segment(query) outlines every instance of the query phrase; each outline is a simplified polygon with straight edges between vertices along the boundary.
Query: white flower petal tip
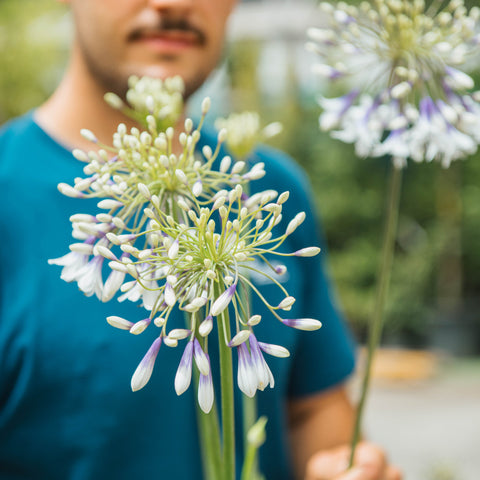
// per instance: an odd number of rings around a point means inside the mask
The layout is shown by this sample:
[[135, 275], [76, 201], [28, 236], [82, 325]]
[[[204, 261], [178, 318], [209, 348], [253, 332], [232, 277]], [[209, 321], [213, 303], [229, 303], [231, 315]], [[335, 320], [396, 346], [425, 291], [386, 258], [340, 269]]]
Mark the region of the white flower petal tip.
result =
[[203, 350], [198, 340], [196, 338], [193, 340], [194, 356], [195, 362], [199, 370], [202, 375], [206, 375], [210, 374], [210, 363], [207, 354]]
[[181, 359], [175, 378], [174, 384], [177, 395], [181, 395], [189, 388], [191, 381], [192, 370], [193, 348], [193, 342], [189, 341], [185, 349]]
[[[214, 394], [213, 381], [212, 377], [211, 372], [207, 375], [200, 374], [198, 390], [198, 401], [199, 405], [203, 412], [208, 414], [211, 410], [213, 406], [214, 400]], [[206, 354], [208, 363], [210, 364], [210, 358]]]
[[261, 350], [267, 354], [281, 358], [286, 358], [290, 356], [290, 352], [285, 347], [278, 345], [270, 344], [262, 342], [258, 342], [258, 344]]
[[308, 331], [312, 331], [317, 330], [322, 327], [322, 323], [318, 320], [309, 318], [301, 318], [297, 319], [282, 319], [282, 321], [285, 325], [296, 329]]
[[231, 301], [235, 293], [236, 289], [236, 284], [233, 284], [229, 287], [217, 298], [213, 304], [210, 312], [212, 316], [216, 316], [223, 312], [227, 307]]
[[137, 391], [141, 389], [147, 384], [150, 379], [154, 366], [156, 358], [158, 354], [161, 344], [161, 336], [154, 341], [144, 357], [138, 366], [133, 375], [131, 381], [131, 387], [133, 392]]

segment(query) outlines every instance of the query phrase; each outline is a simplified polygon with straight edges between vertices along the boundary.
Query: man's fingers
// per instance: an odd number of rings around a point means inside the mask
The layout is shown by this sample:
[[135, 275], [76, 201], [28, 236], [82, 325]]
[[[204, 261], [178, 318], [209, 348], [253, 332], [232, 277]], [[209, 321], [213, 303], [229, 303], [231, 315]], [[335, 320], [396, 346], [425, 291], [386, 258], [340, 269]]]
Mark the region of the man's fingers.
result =
[[385, 478], [385, 480], [401, 480], [403, 479], [403, 475], [401, 471], [395, 467], [391, 466], [389, 466], [386, 471]]
[[353, 468], [348, 471], [348, 463], [350, 454], [350, 450], [349, 446], [343, 446], [318, 453], [311, 458], [307, 465], [305, 480], [402, 480], [402, 474], [398, 469], [389, 465], [383, 450], [375, 445], [367, 442], [362, 442], [356, 448]]
[[354, 467], [349, 470], [348, 471], [341, 474], [333, 479], [331, 480], [372, 480], [368, 473], [360, 467]]
[[354, 465], [359, 467], [369, 475], [367, 478], [374, 480], [385, 480], [384, 478], [387, 467], [387, 460], [384, 451], [371, 443], [363, 442], [358, 445], [355, 451], [354, 461]]
[[349, 450], [348, 446], [342, 446], [337, 448], [320, 452], [312, 456], [307, 465], [305, 480], [329, 480], [333, 479], [343, 472], [345, 472], [348, 466]]

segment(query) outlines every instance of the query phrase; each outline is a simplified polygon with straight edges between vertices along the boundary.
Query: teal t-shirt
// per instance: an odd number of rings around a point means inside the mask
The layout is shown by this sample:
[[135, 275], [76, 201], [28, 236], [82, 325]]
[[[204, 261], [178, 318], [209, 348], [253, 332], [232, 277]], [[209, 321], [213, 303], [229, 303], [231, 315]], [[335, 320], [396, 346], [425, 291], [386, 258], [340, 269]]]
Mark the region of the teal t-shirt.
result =
[[[0, 479], [97, 480], [165, 479], [194, 480], [202, 478], [195, 414], [193, 386], [179, 398], [174, 391], [174, 376], [184, 348], [161, 347], [151, 379], [145, 389], [132, 393], [129, 379], [158, 332], [153, 325], [138, 337], [113, 328], [104, 320], [108, 315], [118, 315], [136, 322], [147, 315], [136, 304], [114, 300], [106, 304], [82, 294], [74, 283], [66, 283], [60, 279], [60, 267], [48, 265], [47, 260], [64, 255], [72, 242], [69, 218], [73, 213], [95, 213], [96, 201], [63, 197], [56, 188], [59, 182], [73, 183], [74, 177], [83, 176], [83, 165], [38, 126], [30, 113], [4, 126], [0, 135]], [[353, 370], [353, 350], [351, 340], [335, 307], [323, 268], [324, 254], [313, 258], [285, 259], [289, 272], [282, 280], [289, 293], [298, 299], [288, 317], [313, 317], [322, 321], [323, 327], [315, 332], [302, 332], [287, 327], [270, 317], [261, 303], [255, 301], [253, 310], [264, 318], [255, 330], [258, 340], [287, 347], [292, 354], [288, 359], [266, 358], [276, 380], [275, 388], [257, 393], [259, 412], [268, 416], [267, 442], [261, 449], [261, 468], [267, 479], [284, 480], [292, 478], [288, 447], [285, 407], [288, 399], [317, 393], [342, 382]], [[290, 190], [290, 199], [284, 206], [284, 226], [300, 210], [306, 211], [307, 220], [288, 240], [284, 248], [290, 251], [319, 244], [318, 230], [311, 207], [310, 188], [303, 172], [287, 157], [274, 150], [261, 147], [252, 158], [266, 163], [267, 176], [253, 183], [254, 190], [273, 188], [279, 192]], [[274, 285], [258, 283], [261, 293], [274, 304], [284, 297]], [[216, 355], [214, 341], [209, 350], [215, 370]], [[215, 137], [206, 135], [201, 142], [212, 142]], [[183, 317], [173, 319], [183, 328]], [[241, 456], [241, 442], [238, 438], [237, 447]], [[241, 400], [236, 386], [237, 406]]]

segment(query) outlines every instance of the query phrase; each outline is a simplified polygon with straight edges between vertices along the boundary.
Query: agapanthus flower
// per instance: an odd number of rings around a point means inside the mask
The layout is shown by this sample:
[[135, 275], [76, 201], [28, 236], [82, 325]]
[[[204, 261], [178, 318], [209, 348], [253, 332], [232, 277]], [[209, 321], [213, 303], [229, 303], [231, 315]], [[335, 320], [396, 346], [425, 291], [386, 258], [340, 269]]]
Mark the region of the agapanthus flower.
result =
[[357, 7], [341, 2], [335, 5], [323, 1], [321, 8], [325, 18], [325, 25], [320, 28], [311, 28], [308, 33], [311, 41], [307, 46], [321, 58], [314, 68], [315, 72], [345, 92], [340, 98], [320, 98], [320, 104], [324, 111], [320, 118], [320, 127], [342, 141], [355, 144], [357, 154], [361, 156], [392, 156], [398, 166], [405, 165], [408, 158], [418, 161], [439, 161], [445, 167], [452, 161], [474, 153], [480, 140], [478, 133], [480, 118], [479, 94], [471, 92], [474, 87], [474, 80], [465, 71], [480, 52], [479, 7], [474, 7], [468, 12], [462, 0], [435, 2], [427, 9], [424, 0], [376, 0], [372, 2], [363, 2]]
[[[203, 412], [210, 412], [214, 399], [212, 372], [208, 350], [208, 337], [217, 321], [218, 331], [228, 323], [219, 348], [237, 350], [239, 357], [238, 385], [248, 397], [275, 383], [263, 353], [283, 357], [290, 354], [284, 347], [257, 341], [253, 328], [261, 321], [242, 296], [249, 289], [261, 299], [274, 318], [284, 325], [305, 330], [320, 328], [320, 322], [312, 319], [284, 319], [280, 313], [290, 311], [295, 300], [286, 290], [278, 278], [286, 274], [286, 267], [268, 259], [274, 256], [309, 257], [320, 251], [314, 246], [287, 253], [280, 248], [284, 242], [305, 220], [305, 212], [300, 212], [281, 230], [283, 206], [290, 194], [268, 190], [249, 195], [249, 183], [265, 175], [263, 162], [247, 166], [245, 161], [234, 161], [229, 155], [219, 159], [221, 143], [230, 142], [229, 147], [238, 154], [247, 153], [259, 139], [278, 131], [278, 125], [273, 124], [260, 131], [258, 116], [251, 113], [228, 120], [219, 132], [214, 152], [208, 145], [197, 153], [203, 123], [210, 106], [209, 98], [203, 102], [201, 119], [195, 127], [191, 119], [185, 119], [183, 131], [177, 136], [173, 126], [178, 123], [182, 85], [178, 79], [164, 81], [133, 78], [126, 96], [129, 106], [112, 93], [106, 97], [109, 104], [129, 115], [146, 128], [144, 132], [134, 127], [129, 132], [124, 124], [119, 124], [111, 146], [101, 145], [92, 131], [84, 130], [83, 135], [95, 144], [98, 150], [89, 152], [74, 150], [75, 158], [85, 162], [85, 178], [77, 178], [74, 185], [60, 184], [58, 189], [67, 196], [79, 198], [97, 198], [101, 214], [76, 214], [71, 217], [73, 242], [70, 254], [49, 262], [63, 266], [62, 279], [75, 281], [86, 295], [96, 295], [101, 301], [110, 301], [120, 290], [119, 301], [140, 301], [147, 312], [140, 320], [111, 316], [106, 319], [110, 325], [135, 335], [157, 328], [157, 336], [132, 377], [132, 390], [142, 389], [149, 381], [161, 344], [173, 348], [186, 341], [175, 379], [175, 391], [180, 395], [190, 387], [193, 367], [199, 371], [198, 402]], [[265, 298], [251, 279], [251, 273], [276, 285], [285, 296], [277, 305]], [[180, 329], [169, 320], [179, 311], [184, 312], [189, 324]], [[233, 145], [242, 143], [242, 153]], [[233, 313], [234, 321], [230, 322], [228, 313]]]
[[[214, 317], [221, 322], [223, 311], [230, 309], [235, 312], [235, 331], [230, 338], [223, 339], [230, 348], [238, 347], [239, 361], [238, 381], [240, 389], [251, 397], [257, 389], [263, 390], [267, 385], [274, 386], [273, 377], [261, 352], [279, 356], [288, 356], [288, 351], [282, 347], [256, 341], [252, 330], [261, 318], [252, 314], [249, 305], [242, 302], [241, 290], [247, 288], [259, 296], [273, 316], [286, 325], [302, 329], [315, 329], [321, 326], [320, 322], [310, 319], [285, 320], [279, 313], [289, 311], [295, 301], [275, 277], [285, 272], [285, 268], [280, 268], [269, 261], [266, 256], [312, 256], [319, 252], [318, 247], [308, 247], [290, 253], [277, 250], [289, 236], [304, 222], [305, 214], [301, 211], [286, 226], [283, 234], [276, 233], [282, 221], [282, 205], [288, 198], [288, 192], [264, 191], [249, 197], [244, 195], [240, 184], [233, 189], [220, 192], [217, 196], [216, 207], [208, 208], [197, 202], [191, 206], [184, 205], [185, 221], [175, 219], [158, 208], [147, 212], [151, 220], [150, 230], [144, 232], [153, 242], [143, 251], [138, 251], [133, 254], [139, 261], [129, 259], [125, 265], [136, 269], [134, 276], [139, 285], [149, 282], [153, 274], [158, 281], [158, 288], [152, 289], [156, 296], [150, 316], [157, 319], [153, 322], [161, 331], [160, 336], [166, 339], [180, 339], [169, 330], [168, 322], [172, 312], [178, 309], [190, 313], [190, 340], [180, 362], [175, 383], [176, 392], [182, 394], [190, 383], [192, 348], [197, 367], [205, 377], [209, 371], [202, 371], [201, 364], [206, 365], [202, 348], [193, 335], [197, 328], [201, 337], [207, 337], [212, 330]], [[285, 298], [278, 304], [271, 304], [250, 280], [248, 271], [265, 276], [283, 292]], [[131, 330], [130, 322], [109, 322], [118, 328]], [[271, 274], [256, 268], [259, 261], [271, 267]], [[125, 237], [121, 248], [129, 251], [129, 239]], [[206, 389], [207, 378], [201, 378]]]

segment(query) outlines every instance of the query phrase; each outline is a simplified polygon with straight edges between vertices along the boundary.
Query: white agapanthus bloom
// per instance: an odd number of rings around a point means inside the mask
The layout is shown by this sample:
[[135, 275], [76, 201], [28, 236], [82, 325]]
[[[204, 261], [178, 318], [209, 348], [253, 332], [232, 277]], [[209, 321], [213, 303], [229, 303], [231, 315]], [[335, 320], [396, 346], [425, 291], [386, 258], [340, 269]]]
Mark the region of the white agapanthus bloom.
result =
[[408, 158], [417, 161], [438, 161], [447, 168], [454, 160], [470, 155], [476, 151], [479, 142], [480, 106], [478, 93], [471, 93], [474, 87], [474, 80], [462, 70], [470, 67], [473, 58], [480, 58], [480, 9], [476, 6], [468, 12], [462, 0], [435, 2], [427, 9], [424, 0], [376, 0], [355, 6], [341, 2], [334, 4], [323, 2], [320, 7], [326, 21], [323, 27], [309, 29], [309, 49], [317, 54], [320, 60], [313, 68], [316, 73], [330, 82], [342, 85], [346, 95], [336, 98], [321, 98], [319, 102], [323, 112], [320, 117], [320, 129], [332, 132], [333, 137], [354, 145], [358, 156], [392, 156], [397, 166], [404, 166]]
[[[180, 395], [190, 386], [194, 364], [199, 371], [198, 402], [204, 412], [210, 412], [215, 400], [207, 338], [216, 320], [218, 329], [225, 328], [219, 348], [229, 351], [237, 349], [239, 360], [238, 385], [248, 397], [275, 383], [262, 352], [280, 357], [288, 356], [288, 351], [280, 346], [257, 341], [252, 329], [260, 322], [260, 315], [252, 315], [242, 296], [248, 289], [260, 297], [274, 317], [287, 326], [304, 330], [320, 329], [321, 323], [313, 319], [285, 319], [278, 313], [289, 312], [295, 300], [275, 277], [286, 275], [286, 266], [270, 264], [265, 255], [308, 257], [318, 254], [319, 248], [314, 246], [287, 253], [276, 250], [305, 221], [305, 212], [300, 212], [286, 225], [283, 234], [276, 233], [282, 221], [282, 206], [290, 195], [269, 190], [249, 195], [249, 182], [265, 176], [264, 163], [249, 165], [243, 160], [235, 161], [228, 155], [220, 157], [221, 144], [227, 142], [237, 154], [247, 154], [257, 141], [278, 132], [279, 124], [271, 124], [260, 131], [258, 115], [251, 113], [235, 116], [221, 125], [215, 150], [207, 146], [197, 153], [203, 122], [211, 104], [207, 98], [202, 105], [202, 116], [196, 127], [191, 119], [185, 119], [182, 133], [176, 135], [174, 128], [181, 112], [183, 83], [178, 79], [159, 80], [134, 77], [126, 97], [128, 104], [113, 94], [105, 96], [109, 104], [134, 118], [145, 130], [119, 125], [113, 137], [113, 146], [101, 145], [92, 131], [82, 130], [83, 136], [96, 144], [99, 150], [88, 152], [74, 150], [74, 156], [85, 164], [85, 178], [76, 178], [74, 185], [60, 184], [58, 189], [65, 195], [76, 198], [97, 198], [100, 213], [71, 215], [72, 235], [76, 242], [70, 245], [70, 253], [49, 263], [62, 266], [62, 279], [75, 283], [88, 296], [95, 295], [105, 303], [120, 293], [118, 301], [139, 301], [147, 312], [147, 317], [136, 321], [116, 316], [106, 318], [110, 325], [135, 335], [156, 327], [158, 334], [133, 375], [131, 383], [133, 391], [143, 388], [149, 380], [162, 344], [172, 348], [187, 340], [175, 379], [175, 390]], [[250, 271], [277, 285], [286, 297], [277, 305], [270, 305], [250, 279]], [[188, 328], [171, 328], [170, 318], [180, 310], [189, 320]], [[230, 323], [228, 313], [230, 309], [235, 315]], [[256, 269], [260, 262], [266, 268]], [[181, 152], [174, 148], [179, 143]]]

